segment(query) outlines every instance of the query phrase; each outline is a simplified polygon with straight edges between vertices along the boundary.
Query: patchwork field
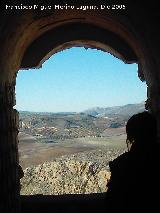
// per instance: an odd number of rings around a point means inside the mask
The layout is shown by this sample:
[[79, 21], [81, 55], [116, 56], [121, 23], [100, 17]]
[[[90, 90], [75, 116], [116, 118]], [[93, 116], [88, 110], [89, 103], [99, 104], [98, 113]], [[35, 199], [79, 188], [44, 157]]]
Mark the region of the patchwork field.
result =
[[38, 194], [50, 195], [63, 194], [80, 194], [106, 192], [107, 190], [107, 186], [110, 176], [109, 162], [111, 161], [126, 151], [126, 139], [125, 126], [129, 117], [136, 112], [144, 111], [144, 104], [130, 104], [125, 106], [106, 108], [98, 108], [82, 113], [38, 113], [20, 112], [19, 132], [19, 162], [22, 167], [24, 172], [24, 176], [21, 180], [21, 194], [27, 195]]
[[71, 139], [67, 139], [61, 142], [60, 140], [58, 143], [41, 143], [33, 136], [23, 133], [19, 133], [19, 160], [20, 164], [22, 167], [24, 169], [33, 165], [37, 165], [45, 162], [54, 160], [63, 156], [67, 156], [72, 155], [78, 153], [85, 153], [90, 151], [94, 151], [98, 150], [107, 151], [111, 149], [120, 150], [122, 150], [126, 148], [125, 142], [126, 138], [125, 132], [124, 128], [115, 128], [113, 129], [109, 129], [108, 132], [106, 130], [106, 136], [104, 137], [87, 137]]

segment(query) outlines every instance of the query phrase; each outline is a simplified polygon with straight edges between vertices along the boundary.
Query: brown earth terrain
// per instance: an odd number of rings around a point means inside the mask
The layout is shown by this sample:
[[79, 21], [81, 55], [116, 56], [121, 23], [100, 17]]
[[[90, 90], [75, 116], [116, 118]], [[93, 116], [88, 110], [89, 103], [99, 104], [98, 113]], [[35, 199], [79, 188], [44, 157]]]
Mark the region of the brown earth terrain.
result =
[[19, 135], [19, 160], [20, 164], [22, 167], [24, 169], [33, 165], [33, 166], [41, 164], [41, 163], [51, 161], [63, 156], [67, 156], [78, 153], [82, 153], [87, 151], [98, 150], [106, 150], [106, 151], [111, 148], [120, 148], [124, 149], [126, 148], [125, 141], [126, 137], [124, 128], [112, 128], [114, 129], [109, 129], [104, 133], [106, 137], [87, 137], [71, 139], [67, 139], [61, 142], [55, 143], [41, 143], [33, 136], [20, 132]]
[[64, 140], [57, 143], [44, 143], [40, 142], [33, 136], [22, 133], [19, 134], [19, 145], [20, 163], [24, 171], [24, 176], [21, 180], [21, 194], [26, 195], [41, 194], [45, 195], [68, 194], [75, 194], [98, 193], [107, 191], [107, 183], [110, 177], [110, 173], [108, 163], [126, 150], [125, 140], [126, 138], [124, 128], [109, 129], [106, 133], [105, 131], [106, 137], [84, 137]]

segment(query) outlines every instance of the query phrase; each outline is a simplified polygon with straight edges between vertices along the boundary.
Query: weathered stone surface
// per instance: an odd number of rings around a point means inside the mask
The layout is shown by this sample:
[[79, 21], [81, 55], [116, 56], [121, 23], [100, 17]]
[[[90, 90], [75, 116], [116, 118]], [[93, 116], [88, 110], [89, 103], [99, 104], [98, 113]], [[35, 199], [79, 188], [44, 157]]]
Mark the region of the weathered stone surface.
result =
[[12, 108], [14, 104], [14, 84], [9, 84], [9, 83], [4, 85], [0, 85], [0, 186], [2, 199], [1, 197], [0, 202], [1, 211], [4, 212], [10, 211], [11, 212], [18, 212], [19, 210], [18, 204], [19, 190], [19, 186], [18, 163], [18, 146], [17, 142], [18, 132], [18, 115], [16, 110]]
[[31, 167], [24, 170], [25, 176], [21, 181], [22, 187], [21, 194], [29, 194], [27, 195], [36, 194], [52, 195], [63, 194], [77, 194], [96, 193], [108, 191], [106, 185], [110, 175], [109, 171], [104, 167], [102, 165], [91, 162], [71, 160], [67, 160], [65, 161], [56, 161], [45, 163], [36, 167]]
[[106, 186], [110, 176], [109, 165], [108, 167], [109, 161], [114, 159], [126, 150], [123, 148], [110, 148], [108, 149], [104, 149], [88, 151], [82, 152], [70, 155], [65, 155], [55, 159], [54, 161], [49, 162], [45, 162], [37, 166], [33, 166], [29, 167], [24, 170], [24, 178], [21, 179], [21, 185], [22, 187], [21, 194], [27, 195], [36, 194], [52, 195], [61, 194], [82, 194], [95, 193], [106, 192], [107, 188]]

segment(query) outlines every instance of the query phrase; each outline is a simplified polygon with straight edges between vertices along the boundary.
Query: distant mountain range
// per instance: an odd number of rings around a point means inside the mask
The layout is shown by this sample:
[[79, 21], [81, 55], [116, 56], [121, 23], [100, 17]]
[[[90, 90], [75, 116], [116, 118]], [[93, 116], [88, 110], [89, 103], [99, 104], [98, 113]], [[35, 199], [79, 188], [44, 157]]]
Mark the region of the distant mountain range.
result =
[[128, 104], [123, 106], [119, 106], [103, 108], [98, 107], [96, 108], [90, 109], [80, 113], [74, 113], [70, 112], [62, 113], [47, 113], [43, 112], [39, 113], [22, 111], [19, 112], [20, 118], [19, 122], [20, 131], [32, 135], [37, 135], [43, 137], [48, 138], [48, 140], [59, 140], [76, 138], [88, 136], [94, 136], [98, 137], [103, 136], [106, 129], [111, 128], [115, 128], [124, 127], [127, 121], [132, 115], [145, 110], [144, 103], [140, 103], [138, 104]]
[[145, 110], [145, 103], [143, 102], [135, 104], [129, 104], [121, 106], [105, 107], [107, 108], [101, 107], [96, 107], [88, 109], [79, 113], [75, 112], [55, 112], [57, 113], [51, 112], [41, 112], [23, 111], [19, 111], [20, 115], [33, 115], [31, 114], [40, 115], [55, 115], [60, 116], [65, 115], [63, 116], [72, 115], [81, 114], [81, 115], [85, 114], [96, 117], [105, 117], [112, 116], [116, 117], [120, 115], [121, 116], [131, 116], [134, 114], [141, 112]]
[[117, 117], [121, 116], [128, 117], [132, 116], [134, 114], [141, 112], [145, 110], [145, 104], [143, 101], [142, 103], [134, 104], [129, 104], [122, 106], [117, 106], [104, 108], [98, 107], [89, 109], [84, 111], [83, 113], [94, 116], [99, 117]]

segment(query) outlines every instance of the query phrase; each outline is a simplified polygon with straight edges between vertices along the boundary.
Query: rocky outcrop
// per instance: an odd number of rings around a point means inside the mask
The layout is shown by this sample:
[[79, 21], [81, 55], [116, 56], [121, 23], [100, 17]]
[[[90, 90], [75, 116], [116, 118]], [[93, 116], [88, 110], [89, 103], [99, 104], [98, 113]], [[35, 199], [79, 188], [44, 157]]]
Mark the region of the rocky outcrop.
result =
[[70, 160], [64, 161], [60, 160], [58, 161], [54, 161], [42, 164], [36, 167], [31, 167], [24, 170], [25, 175], [21, 182], [22, 185], [21, 194], [47, 194], [51, 195], [62, 194], [71, 194], [90, 193], [103, 192], [107, 191], [106, 185], [110, 177], [110, 174], [104, 166], [97, 164], [93, 162]]
[[112, 160], [125, 151], [124, 148], [120, 149], [120, 148], [115, 149], [111, 149], [104, 150], [96, 150], [88, 151], [67, 156], [67, 154], [50, 162], [46, 162], [37, 166], [33, 166], [25, 169], [24, 172], [24, 178], [21, 179], [21, 186], [22, 184], [21, 193], [23, 195], [42, 194], [47, 195], [70, 194], [77, 194], [98, 193], [107, 191], [107, 183], [110, 177], [110, 174], [108, 164], [110, 160]]

